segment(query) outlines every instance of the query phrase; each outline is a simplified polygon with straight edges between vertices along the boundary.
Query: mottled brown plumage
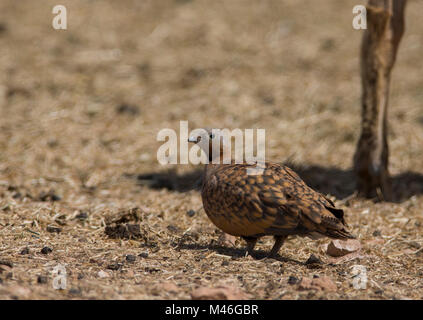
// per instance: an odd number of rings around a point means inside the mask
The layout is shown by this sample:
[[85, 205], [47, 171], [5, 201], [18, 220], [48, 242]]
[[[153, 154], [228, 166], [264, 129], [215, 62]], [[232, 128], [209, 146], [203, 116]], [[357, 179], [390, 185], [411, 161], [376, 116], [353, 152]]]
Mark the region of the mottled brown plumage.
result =
[[257, 165], [241, 164], [207, 164], [205, 169], [202, 190], [202, 199], [205, 212], [214, 224], [223, 231], [231, 235], [243, 237], [247, 242], [247, 251], [251, 254], [258, 238], [269, 234], [275, 237], [275, 244], [270, 253], [272, 255], [277, 253], [286, 237], [290, 235], [308, 236], [312, 238], [323, 236], [340, 239], [354, 238], [346, 229], [343, 210], [337, 209], [331, 200], [307, 186], [296, 173], [287, 167], [276, 163], [267, 162], [262, 164], [263, 172], [257, 175], [247, 175], [247, 168], [253, 168]]

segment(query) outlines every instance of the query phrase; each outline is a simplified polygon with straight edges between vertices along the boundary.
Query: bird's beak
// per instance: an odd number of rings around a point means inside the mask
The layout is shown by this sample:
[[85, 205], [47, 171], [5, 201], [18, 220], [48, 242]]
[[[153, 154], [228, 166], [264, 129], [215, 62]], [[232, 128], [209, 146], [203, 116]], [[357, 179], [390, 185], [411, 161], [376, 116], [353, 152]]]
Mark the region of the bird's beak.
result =
[[196, 136], [192, 136], [188, 138], [188, 142], [197, 143], [198, 143], [200, 139], [198, 139], [200, 138]]

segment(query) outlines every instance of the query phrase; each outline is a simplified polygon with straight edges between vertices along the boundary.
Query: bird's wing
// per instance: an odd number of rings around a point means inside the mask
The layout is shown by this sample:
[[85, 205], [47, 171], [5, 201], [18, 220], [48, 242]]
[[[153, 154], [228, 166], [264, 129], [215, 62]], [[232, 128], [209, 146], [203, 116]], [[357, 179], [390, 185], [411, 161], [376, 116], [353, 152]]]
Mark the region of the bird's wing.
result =
[[[293, 171], [289, 168], [284, 166], [276, 165], [272, 171], [274, 176], [278, 176], [278, 182], [275, 187], [276, 192], [273, 192], [272, 197], [268, 197], [266, 193], [261, 195], [261, 201], [268, 206], [272, 206], [281, 208], [281, 215], [275, 222], [275, 228], [283, 226], [286, 215], [292, 216], [293, 215], [297, 216], [300, 227], [304, 227], [308, 232], [317, 232], [331, 237], [340, 238], [348, 238], [352, 237], [345, 229], [344, 213], [342, 209], [338, 209], [331, 200], [307, 186], [303, 180]], [[283, 197], [279, 196], [281, 193]]]
[[259, 234], [289, 234], [315, 232], [335, 237], [345, 237], [348, 233], [344, 230], [343, 211], [335, 207], [332, 201], [307, 186], [299, 176], [289, 168], [276, 164], [268, 163], [263, 174], [256, 175], [247, 175], [246, 169], [249, 165], [229, 165], [221, 168], [214, 173], [212, 179], [216, 179], [216, 189], [210, 190], [215, 198], [222, 199], [226, 212], [230, 213], [229, 219], [218, 214], [214, 217], [211, 213], [211, 218], [216, 224], [224, 226], [234, 234], [239, 234], [243, 232], [250, 235]]
[[[207, 214], [214, 223], [226, 232], [235, 235], [253, 236], [255, 235], [266, 234], [266, 230], [273, 225], [276, 218], [279, 214], [280, 208], [265, 204], [260, 196], [264, 192], [269, 191], [276, 186], [271, 185], [268, 174], [258, 175], [248, 175], [246, 169], [248, 165], [239, 164], [237, 165], [231, 165], [219, 166], [208, 178], [207, 182], [204, 186], [202, 191], [203, 201]], [[294, 228], [298, 223], [296, 216], [286, 216], [285, 221], [284, 228]], [[282, 194], [275, 197], [282, 197]]]

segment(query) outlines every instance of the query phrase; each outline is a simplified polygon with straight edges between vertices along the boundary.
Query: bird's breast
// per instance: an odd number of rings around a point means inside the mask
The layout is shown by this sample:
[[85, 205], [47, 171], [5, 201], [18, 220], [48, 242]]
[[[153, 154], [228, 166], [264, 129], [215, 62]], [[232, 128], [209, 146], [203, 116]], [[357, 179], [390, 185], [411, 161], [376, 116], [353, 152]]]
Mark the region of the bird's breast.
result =
[[257, 201], [254, 206], [254, 201], [248, 206], [243, 198], [244, 194], [238, 194], [234, 193], [235, 188], [227, 183], [221, 184], [217, 183], [216, 178], [210, 178], [209, 183], [203, 184], [202, 195], [203, 206], [207, 215], [210, 219], [218, 228], [227, 233], [236, 236], [250, 236], [263, 234], [267, 228], [271, 225], [274, 219], [265, 213]]

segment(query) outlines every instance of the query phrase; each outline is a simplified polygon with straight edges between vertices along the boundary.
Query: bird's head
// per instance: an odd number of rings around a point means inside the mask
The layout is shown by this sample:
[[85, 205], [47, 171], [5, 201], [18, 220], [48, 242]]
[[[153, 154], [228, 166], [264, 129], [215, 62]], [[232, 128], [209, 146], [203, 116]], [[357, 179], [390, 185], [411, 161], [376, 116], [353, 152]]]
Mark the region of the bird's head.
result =
[[200, 128], [202, 129], [196, 129], [192, 131], [187, 141], [196, 144], [204, 151], [208, 158], [210, 163], [211, 162], [216, 159], [222, 159], [223, 156], [224, 144], [225, 146], [223, 136], [220, 129]]

